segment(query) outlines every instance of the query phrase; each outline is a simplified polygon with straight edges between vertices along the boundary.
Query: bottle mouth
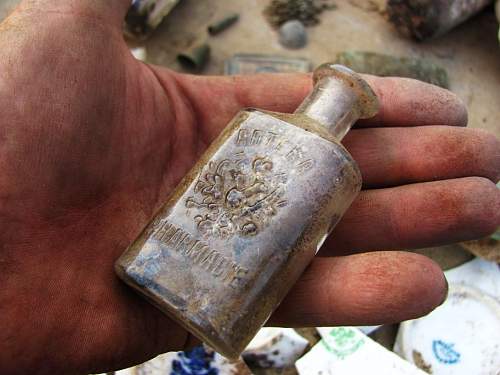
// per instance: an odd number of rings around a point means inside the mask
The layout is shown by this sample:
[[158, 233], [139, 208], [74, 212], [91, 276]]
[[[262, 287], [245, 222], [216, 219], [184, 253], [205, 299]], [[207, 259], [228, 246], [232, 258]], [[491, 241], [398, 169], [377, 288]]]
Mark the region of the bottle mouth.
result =
[[346, 85], [350, 86], [352, 90], [354, 90], [358, 97], [358, 114], [360, 119], [364, 119], [373, 117], [378, 113], [380, 105], [376, 94], [370, 86], [359, 74], [348, 68], [342, 65], [329, 63], [325, 63], [316, 68], [313, 74], [313, 80], [315, 87], [323, 78], [331, 78], [343, 81]]

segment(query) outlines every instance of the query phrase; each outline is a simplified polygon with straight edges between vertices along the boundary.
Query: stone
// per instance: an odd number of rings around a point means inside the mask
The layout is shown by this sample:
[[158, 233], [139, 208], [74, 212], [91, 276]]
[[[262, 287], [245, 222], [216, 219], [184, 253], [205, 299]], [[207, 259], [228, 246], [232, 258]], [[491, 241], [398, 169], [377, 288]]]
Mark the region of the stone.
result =
[[295, 49], [302, 48], [307, 44], [307, 32], [304, 25], [300, 21], [296, 20], [286, 21], [279, 29], [280, 40], [279, 38], [280, 44], [287, 48]]

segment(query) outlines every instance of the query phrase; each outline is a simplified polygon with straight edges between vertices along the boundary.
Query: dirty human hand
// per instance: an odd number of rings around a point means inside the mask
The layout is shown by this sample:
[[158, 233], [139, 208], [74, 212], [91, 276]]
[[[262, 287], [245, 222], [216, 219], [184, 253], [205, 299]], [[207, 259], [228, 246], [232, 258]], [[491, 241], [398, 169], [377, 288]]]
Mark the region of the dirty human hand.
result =
[[[26, 0], [0, 27], [0, 285], [0, 372], [9, 374], [44, 373], [87, 373], [119, 368], [141, 362], [161, 352], [179, 350], [192, 342], [192, 337], [125, 286], [114, 274], [113, 264], [219, 132], [239, 109], [249, 106], [278, 111], [293, 111], [312, 86], [309, 75], [263, 75], [251, 77], [195, 77], [144, 64], [133, 59], [121, 35], [122, 20], [131, 0]], [[353, 129], [344, 142], [362, 169], [364, 189], [320, 253], [271, 319], [272, 324], [293, 326], [391, 323], [424, 315], [442, 302], [446, 294], [446, 282], [438, 266], [423, 256], [395, 250], [448, 243], [488, 235], [500, 222], [500, 195], [494, 184], [500, 173], [499, 141], [486, 132], [464, 128], [467, 116], [463, 105], [452, 93], [413, 80], [367, 77], [383, 104], [379, 115]]]

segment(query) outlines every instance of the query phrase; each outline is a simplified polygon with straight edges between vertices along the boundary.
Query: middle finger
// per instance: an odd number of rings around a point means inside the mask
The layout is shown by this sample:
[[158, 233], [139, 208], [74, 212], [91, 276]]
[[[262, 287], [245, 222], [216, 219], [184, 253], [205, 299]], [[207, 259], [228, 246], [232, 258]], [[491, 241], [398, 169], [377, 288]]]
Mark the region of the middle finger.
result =
[[464, 241], [485, 236], [495, 231], [500, 222], [500, 193], [495, 184], [485, 178], [475, 177], [457, 179], [406, 185], [393, 188], [366, 190], [361, 193], [328, 238], [320, 252], [321, 255], [336, 255], [377, 250], [407, 249], [441, 245], [447, 243]]
[[500, 165], [500, 143], [496, 137], [482, 130], [445, 126], [423, 126], [421, 127], [354, 129], [348, 134], [343, 142], [359, 165], [362, 172], [364, 186], [371, 188], [394, 186], [404, 184], [474, 176], [483, 177], [496, 181], [499, 177]]

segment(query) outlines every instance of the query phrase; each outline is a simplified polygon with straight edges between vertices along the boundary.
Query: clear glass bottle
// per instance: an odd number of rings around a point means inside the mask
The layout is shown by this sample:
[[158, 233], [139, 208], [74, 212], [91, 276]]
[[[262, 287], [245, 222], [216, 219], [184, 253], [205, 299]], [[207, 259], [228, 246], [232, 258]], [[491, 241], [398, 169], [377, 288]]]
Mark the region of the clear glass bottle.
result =
[[360, 76], [343, 66], [324, 64], [314, 71], [314, 89], [293, 115], [249, 109], [241, 111], [223, 131], [179, 185], [161, 210], [133, 244], [125, 252], [116, 263], [116, 271], [121, 278], [160, 309], [200, 339], [228, 358], [237, 357], [269, 317], [308, 265], [329, 233], [348, 208], [361, 188], [361, 176], [355, 161], [339, 142], [356, 120], [374, 116], [379, 108], [376, 95]]

